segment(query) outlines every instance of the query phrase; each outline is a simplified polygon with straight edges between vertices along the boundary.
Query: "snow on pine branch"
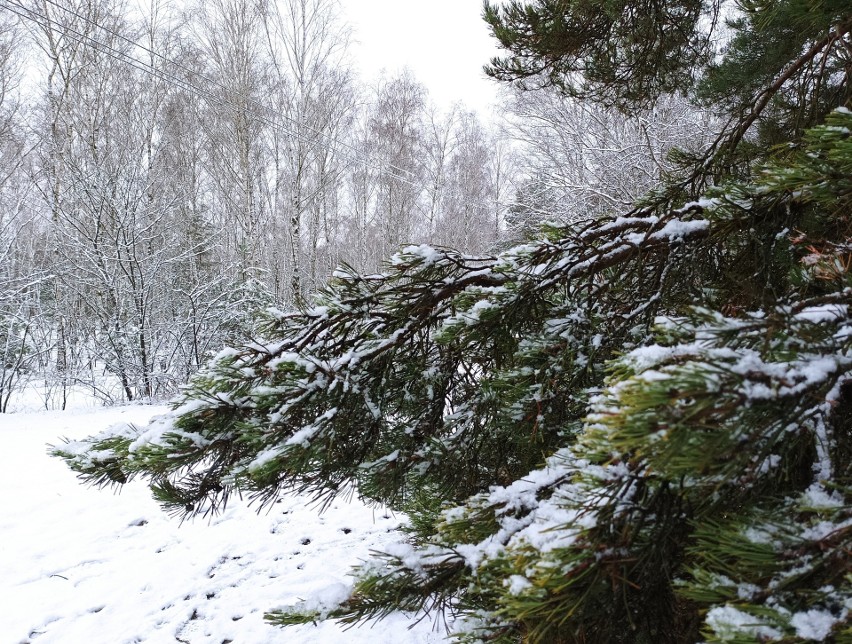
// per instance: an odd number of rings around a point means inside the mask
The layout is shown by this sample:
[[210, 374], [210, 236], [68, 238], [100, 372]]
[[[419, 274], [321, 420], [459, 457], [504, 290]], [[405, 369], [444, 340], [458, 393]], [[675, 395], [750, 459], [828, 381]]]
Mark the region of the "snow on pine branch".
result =
[[[605, 307], [591, 303], [590, 292], [606, 283], [602, 273], [618, 264], [650, 284], [643, 271], [659, 274], [672, 249], [707, 236], [709, 223], [697, 216], [702, 206], [695, 204], [663, 217], [647, 214], [596, 222], [576, 231], [565, 229], [557, 242], [545, 240], [520, 246], [495, 257], [468, 257], [450, 250], [421, 246], [406, 247], [392, 259], [381, 275], [361, 276], [343, 267], [309, 310], [290, 313], [271, 311], [261, 330], [268, 339], [221, 352], [190, 384], [170, 416], [135, 436], [105, 435], [58, 450], [89, 479], [102, 483], [148, 473], [158, 480], [172, 479], [185, 493], [180, 502], [196, 511], [236, 487], [256, 490], [266, 501], [283, 488], [292, 486], [330, 496], [348, 480], [359, 480], [386, 502], [394, 497], [390, 486], [408, 471], [426, 472], [437, 455], [425, 437], [452, 439], [455, 447], [471, 449], [478, 431], [476, 414], [462, 411], [480, 409], [476, 374], [492, 368], [498, 360], [510, 366], [535, 348], [535, 342], [521, 341], [521, 314], [543, 298], [568, 291], [565, 307]], [[481, 343], [498, 324], [504, 326], [506, 344], [469, 362], [463, 355], [465, 344]], [[116, 456], [109, 463], [109, 477], [98, 473], [98, 463], [84, 456], [88, 450], [101, 451], [106, 440]], [[541, 319], [523, 333], [529, 336], [553, 337], [553, 324]], [[337, 472], [331, 476], [322, 462], [335, 461]], [[465, 335], [454, 335], [456, 321], [466, 326]], [[385, 484], [379, 482], [392, 470], [399, 472]]]

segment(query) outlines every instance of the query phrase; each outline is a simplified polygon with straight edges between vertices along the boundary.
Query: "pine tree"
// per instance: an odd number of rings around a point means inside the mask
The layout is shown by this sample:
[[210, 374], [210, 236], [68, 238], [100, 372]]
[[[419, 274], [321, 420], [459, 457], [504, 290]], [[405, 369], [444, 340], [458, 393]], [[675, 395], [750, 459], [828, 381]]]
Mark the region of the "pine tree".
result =
[[852, 219], [852, 114], [848, 106], [852, 15], [846, 2], [742, 2], [725, 57], [711, 56], [705, 25], [712, 16], [702, 3], [543, 1], [486, 8], [486, 18], [511, 56], [491, 67], [499, 78], [556, 85], [561, 91], [625, 109], [678, 87], [725, 110], [731, 119], [702, 159], [681, 158], [683, 172], [626, 212], [568, 227], [544, 229], [540, 238], [493, 256], [471, 257], [446, 249], [412, 245], [393, 257], [381, 275], [363, 276], [341, 268], [312, 308], [292, 313], [269, 312], [261, 332], [267, 340], [222, 352], [193, 381], [173, 411], [143, 429], [127, 427], [53, 449], [88, 481], [106, 486], [146, 477], [160, 502], [179, 515], [216, 511], [236, 489], [263, 503], [290, 489], [328, 500], [355, 484], [363, 497], [409, 512], [412, 539], [359, 568], [351, 597], [320, 611], [297, 606], [271, 612], [267, 618], [283, 625], [324, 618], [358, 621], [399, 610], [443, 610], [454, 616], [453, 633], [459, 641], [540, 642], [852, 641]]

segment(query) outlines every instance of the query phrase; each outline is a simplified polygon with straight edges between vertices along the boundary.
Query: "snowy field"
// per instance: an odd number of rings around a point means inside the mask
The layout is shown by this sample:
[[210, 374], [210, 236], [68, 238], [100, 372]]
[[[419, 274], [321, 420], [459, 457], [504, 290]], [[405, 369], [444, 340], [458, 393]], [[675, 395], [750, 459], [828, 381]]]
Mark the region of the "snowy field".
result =
[[260, 514], [235, 499], [220, 516], [181, 523], [162, 512], [142, 483], [127, 484], [120, 493], [84, 487], [59, 459], [47, 457], [46, 444], [57, 444], [62, 436], [81, 438], [117, 422], [142, 423], [165, 408], [146, 406], [94, 408], [83, 405], [71, 411], [24, 411], [0, 416], [0, 618], [0, 643], [115, 644], [134, 642], [247, 643], [419, 643], [444, 641], [444, 629], [428, 618], [416, 623], [416, 616], [395, 615], [381, 622], [348, 629], [332, 622], [279, 629], [263, 622], [263, 611], [309, 599], [335, 598], [351, 584], [349, 569], [371, 551], [405, 538], [398, 529], [403, 517], [342, 499], [321, 515], [301, 498], [287, 497]]

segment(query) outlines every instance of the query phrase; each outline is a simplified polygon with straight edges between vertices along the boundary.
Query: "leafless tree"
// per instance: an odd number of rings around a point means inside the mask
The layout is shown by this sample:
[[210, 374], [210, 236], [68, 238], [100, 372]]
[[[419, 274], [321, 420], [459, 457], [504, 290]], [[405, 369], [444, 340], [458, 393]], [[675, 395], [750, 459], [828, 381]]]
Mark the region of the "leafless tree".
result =
[[674, 169], [668, 154], [674, 148], [699, 149], [706, 145], [712, 116], [693, 107], [680, 97], [663, 97], [653, 109], [628, 115], [564, 97], [552, 90], [512, 94], [505, 104], [509, 116], [508, 132], [519, 147], [522, 173], [526, 177], [515, 207], [515, 225], [519, 220], [549, 218], [564, 221], [584, 220], [626, 208]]
[[[272, 228], [279, 230], [287, 223], [286, 243], [289, 250], [289, 292], [279, 290], [279, 294], [298, 300], [324, 280], [336, 258], [329, 254], [331, 240], [336, 237], [339, 220], [337, 206], [344, 161], [353, 151], [345, 138], [354, 116], [353, 78], [346, 59], [349, 43], [349, 29], [340, 21], [338, 0], [267, 0], [261, 4], [264, 27], [271, 64], [274, 105], [269, 111], [276, 115], [270, 133], [270, 142], [274, 163], [269, 194], [272, 210], [278, 222]], [[277, 274], [282, 269], [280, 262], [273, 262]]]

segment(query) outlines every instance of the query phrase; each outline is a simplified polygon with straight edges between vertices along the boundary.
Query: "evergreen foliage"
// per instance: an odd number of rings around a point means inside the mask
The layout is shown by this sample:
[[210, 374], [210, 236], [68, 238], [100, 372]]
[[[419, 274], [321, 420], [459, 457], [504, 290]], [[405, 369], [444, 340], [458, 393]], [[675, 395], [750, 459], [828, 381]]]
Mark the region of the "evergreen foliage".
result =
[[[485, 16], [501, 46], [510, 54], [508, 58], [494, 58], [487, 72], [500, 80], [518, 81], [524, 89], [549, 84], [558, 87], [570, 95], [628, 109], [653, 102], [654, 96], [678, 90], [689, 84], [696, 66], [705, 64], [710, 58], [709, 26], [701, 23], [707, 15], [707, 3], [701, 0], [683, 0], [674, 2], [663, 0], [538, 0], [532, 3], [513, 1], [500, 5], [485, 2]], [[715, 22], [719, 9], [718, 2], [714, 0], [710, 20]]]
[[[705, 156], [630, 211], [569, 227], [545, 229], [539, 239], [484, 258], [423, 246], [406, 247], [376, 276], [340, 269], [313, 307], [293, 314], [269, 310], [256, 342], [222, 352], [194, 379], [172, 411], [146, 428], [116, 427], [102, 435], [54, 448], [85, 480], [103, 486], [146, 477], [160, 502], [180, 515], [213, 512], [236, 491], [266, 503], [288, 489], [326, 500], [355, 488], [363, 497], [404, 510], [412, 517], [410, 540], [359, 567], [351, 596], [339, 606], [303, 605], [272, 611], [268, 619], [283, 625], [330, 617], [353, 622], [399, 610], [448, 612], [458, 641], [533, 642], [679, 642], [852, 641], [852, 312], [852, 111], [828, 108], [848, 98], [849, 8], [840, 2], [744, 3], [729, 57], [704, 71], [688, 56], [678, 71], [654, 63], [693, 46], [706, 10], [698, 3], [606, 2], [602, 31], [572, 44], [597, 3], [541, 1], [485, 10], [497, 36], [516, 57], [502, 67], [506, 75], [551, 74], [566, 90], [614, 102], [643, 100], [700, 71], [702, 96], [718, 93], [723, 72], [752, 79], [727, 106], [732, 120]], [[784, 144], [762, 152], [750, 127], [756, 123]], [[624, 33], [642, 33], [648, 48], [633, 50]], [[796, 25], [796, 43], [783, 36], [782, 25]], [[672, 27], [684, 39], [665, 41]], [[793, 98], [803, 87], [809, 103]], [[754, 62], [745, 51], [765, 52]]]

